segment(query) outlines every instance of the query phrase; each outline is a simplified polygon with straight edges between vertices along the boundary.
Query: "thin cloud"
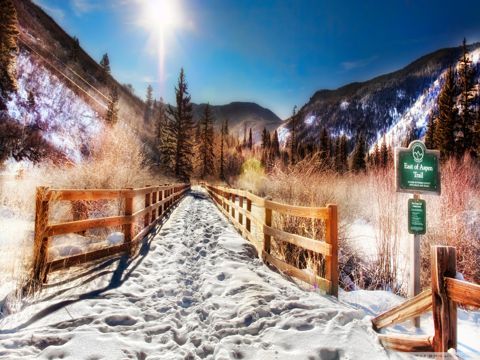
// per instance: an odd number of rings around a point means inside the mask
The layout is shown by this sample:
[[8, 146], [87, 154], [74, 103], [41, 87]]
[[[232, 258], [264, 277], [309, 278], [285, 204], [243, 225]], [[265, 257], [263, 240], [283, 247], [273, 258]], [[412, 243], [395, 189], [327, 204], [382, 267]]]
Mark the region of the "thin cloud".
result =
[[375, 55], [368, 58], [354, 60], [350, 61], [346, 61], [341, 63], [342, 68], [346, 71], [350, 71], [350, 70], [364, 67], [368, 65], [378, 58], [378, 57], [379, 56]]
[[35, 3], [51, 16], [57, 20], [61, 21], [65, 19], [65, 13], [62, 9], [54, 7], [48, 5], [42, 1], [38, 0], [34, 0], [34, 4]]
[[94, 2], [90, 0], [70, 0], [71, 7], [72, 7], [74, 11], [77, 16], [80, 16], [86, 13], [88, 13], [97, 9], [101, 6], [98, 2]]

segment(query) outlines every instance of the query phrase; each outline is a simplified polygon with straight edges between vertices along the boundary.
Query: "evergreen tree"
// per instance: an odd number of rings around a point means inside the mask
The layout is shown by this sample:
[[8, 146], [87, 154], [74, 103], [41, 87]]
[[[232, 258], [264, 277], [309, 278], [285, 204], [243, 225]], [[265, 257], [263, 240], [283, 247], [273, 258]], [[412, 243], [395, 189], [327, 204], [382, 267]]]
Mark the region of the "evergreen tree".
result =
[[106, 123], [111, 126], [115, 125], [117, 123], [118, 119], [118, 92], [116, 87], [113, 87], [110, 92], [109, 101], [105, 118]]
[[366, 149], [365, 138], [363, 134], [360, 134], [358, 137], [354, 152], [353, 151], [352, 160], [352, 170], [355, 172], [365, 171], [366, 169], [366, 160], [365, 162], [366, 154]]
[[325, 165], [328, 161], [330, 156], [330, 141], [327, 129], [324, 127], [321, 132], [320, 139], [320, 158]]
[[225, 154], [224, 156], [225, 137], [228, 136], [228, 119], [227, 119], [222, 123], [221, 132], [221, 139], [220, 160], [220, 178], [221, 180], [225, 180]]
[[33, 111], [36, 105], [35, 97], [33, 92], [30, 89], [28, 92], [27, 104], [29, 112]]
[[457, 127], [456, 150], [456, 154], [459, 156], [472, 149], [473, 145], [474, 117], [473, 109], [472, 108], [474, 96], [474, 69], [472, 66], [472, 62], [469, 58], [465, 38], [463, 41], [463, 51], [459, 66], [458, 81], [458, 88], [460, 92], [459, 101], [460, 104], [459, 119]]
[[444, 83], [437, 100], [438, 116], [435, 122], [435, 142], [443, 157], [447, 157], [453, 155], [455, 152], [455, 125], [456, 119], [455, 96], [456, 90], [455, 85], [453, 68], [449, 68], [445, 76]]
[[183, 68], [182, 68], [179, 75], [178, 84], [175, 89], [176, 97], [176, 108], [169, 106], [168, 111], [172, 118], [170, 125], [174, 137], [175, 153], [173, 161], [173, 169], [176, 177], [183, 180], [188, 180], [192, 172], [193, 167], [192, 164], [193, 149], [192, 151], [193, 144], [192, 140], [194, 127], [191, 100], [188, 89]]
[[242, 145], [245, 149], [247, 146], [247, 124], [245, 121], [244, 126], [244, 134], [243, 143]]
[[275, 130], [271, 143], [272, 151], [272, 153], [274, 157], [278, 157], [280, 154], [280, 147], [277, 130]]
[[340, 165], [341, 163], [340, 172], [342, 174], [348, 171], [348, 142], [347, 138], [345, 134], [343, 134], [340, 139]]
[[249, 131], [248, 143], [248, 147], [251, 151], [253, 148], [253, 143], [252, 132], [252, 128], [250, 128]]
[[107, 53], [105, 53], [102, 57], [100, 61], [101, 72], [100, 76], [103, 81], [105, 81], [108, 79], [108, 75], [109, 75], [111, 71], [110, 67], [110, 63], [109, 58]]
[[270, 138], [270, 134], [266, 128], [264, 128], [262, 134], [262, 143], [261, 145], [262, 149], [269, 149], [271, 144], [270, 145], [271, 140]]
[[214, 137], [213, 122], [211, 110], [209, 103], [205, 107], [203, 116], [201, 120], [200, 148], [201, 170], [201, 178], [203, 179], [214, 174]]
[[18, 23], [16, 10], [13, 4], [12, 0], [0, 0], [0, 110], [5, 110], [11, 93], [17, 90], [15, 67], [16, 56], [18, 51], [17, 38], [19, 33], [18, 28]]
[[335, 139], [334, 150], [334, 163], [335, 171], [339, 173], [341, 173], [342, 164], [341, 163], [341, 142], [340, 137], [336, 137]]
[[380, 149], [378, 143], [378, 139], [376, 143], [375, 142], [374, 151], [372, 157], [372, 162], [374, 166], [375, 167], [377, 168], [381, 166], [381, 158]]
[[76, 61], [78, 60], [78, 58], [80, 51], [80, 45], [79, 40], [75, 35], [72, 39], [72, 43], [70, 56], [71, 60]]
[[382, 168], [386, 168], [388, 164], [388, 149], [386, 141], [386, 137], [384, 134], [380, 150], [380, 165]]
[[162, 98], [156, 103], [152, 116], [154, 120], [155, 132], [155, 145], [158, 155], [158, 165], [162, 165], [164, 166], [169, 163], [168, 156], [165, 156], [167, 151], [168, 153], [168, 148], [165, 148], [164, 144], [168, 144], [169, 131], [168, 120], [165, 109], [165, 105]]
[[435, 132], [436, 134], [435, 126], [436, 128], [436, 122], [434, 114], [430, 114], [429, 120], [428, 120], [426, 133], [425, 138], [425, 145], [427, 149], [435, 149], [437, 148], [436, 141]]
[[153, 89], [150, 83], [147, 87], [145, 105], [144, 118], [144, 122], [149, 123], [152, 115], [153, 107]]

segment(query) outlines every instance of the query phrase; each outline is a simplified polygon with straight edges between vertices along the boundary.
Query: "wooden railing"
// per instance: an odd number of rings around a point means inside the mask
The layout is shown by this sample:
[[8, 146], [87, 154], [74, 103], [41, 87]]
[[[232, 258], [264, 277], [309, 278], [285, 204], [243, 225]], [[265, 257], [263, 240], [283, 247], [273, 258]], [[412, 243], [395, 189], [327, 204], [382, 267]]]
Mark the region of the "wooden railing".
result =
[[[262, 245], [259, 252], [264, 260], [285, 273], [312, 285], [317, 286], [329, 294], [338, 296], [338, 228], [337, 205], [330, 205], [322, 208], [295, 206], [275, 202], [255, 195], [247, 191], [206, 184], [202, 184], [221, 211], [227, 216], [243, 237], [254, 243], [258, 242], [252, 231], [252, 223], [260, 233]], [[283, 261], [273, 256], [271, 252], [271, 245], [272, 237], [277, 241], [293, 244], [298, 247], [318, 254], [322, 254], [325, 260], [325, 277], [315, 274], [310, 274]], [[312, 219], [320, 219], [325, 221], [326, 231], [326, 242], [290, 233], [272, 227], [272, 215], [273, 211], [286, 215]], [[252, 213], [252, 204], [260, 209], [262, 215], [260, 219]]]
[[451, 348], [457, 349], [457, 304], [472, 307], [480, 308], [480, 285], [456, 279], [456, 251], [454, 247], [440, 246], [433, 246], [431, 250], [432, 266], [432, 289], [427, 290], [403, 303], [372, 319], [372, 324], [376, 330], [414, 318], [431, 309], [434, 323], [434, 334], [426, 336], [390, 334], [379, 334], [380, 339], [384, 346], [394, 350], [412, 352], [426, 352], [431, 351], [445, 353]]
[[[142, 188], [113, 189], [109, 190], [100, 189], [78, 190], [51, 189], [44, 187], [37, 187], [34, 250], [34, 258], [31, 278], [35, 285], [46, 282], [47, 275], [50, 272], [99, 259], [122, 252], [132, 253], [135, 245], [144, 238], [157, 223], [175, 203], [179, 201], [191, 186], [187, 184], [175, 184], [171, 185], [149, 186]], [[94, 228], [116, 227], [121, 225], [124, 238], [123, 243], [96, 250], [58, 259], [49, 260], [48, 251], [51, 237], [71, 233], [81, 233]], [[51, 224], [48, 219], [52, 203], [60, 201], [80, 202], [100, 200], [121, 200], [124, 204], [122, 215], [65, 222]], [[143, 202], [141, 210], [134, 212], [134, 199], [140, 196]], [[136, 234], [135, 223], [143, 217], [143, 221], [140, 227], [140, 231]]]

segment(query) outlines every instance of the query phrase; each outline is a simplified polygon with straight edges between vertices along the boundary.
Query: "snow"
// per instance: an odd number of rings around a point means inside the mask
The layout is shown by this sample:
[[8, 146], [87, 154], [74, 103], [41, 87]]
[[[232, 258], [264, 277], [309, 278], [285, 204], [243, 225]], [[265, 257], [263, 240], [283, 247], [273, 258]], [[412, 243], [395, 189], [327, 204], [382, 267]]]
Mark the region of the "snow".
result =
[[[9, 115], [23, 125], [37, 125], [43, 130], [44, 138], [73, 161], [78, 162], [82, 159], [81, 149], [99, 134], [103, 131], [103, 122], [98, 114], [83, 100], [79, 97], [60, 80], [43, 66], [38, 64], [32, 57], [25, 52], [20, 52], [17, 58], [17, 75], [18, 91], [7, 104]], [[35, 102], [35, 111], [29, 111], [27, 103], [29, 90], [34, 94]]]
[[341, 102], [340, 105], [340, 109], [344, 111], [347, 110], [350, 104], [348, 101], [345, 100]]
[[129, 261], [125, 257], [117, 260], [97, 273], [79, 277], [80, 269], [64, 276], [52, 274], [49, 280], [50, 285], [64, 281], [64, 285], [51, 285], [20, 311], [0, 320], [0, 355], [12, 359], [35, 357], [40, 359], [61, 358], [65, 359], [120, 358], [189, 359], [199, 358], [214, 359], [306, 359], [321, 358], [384, 359], [388, 354], [379, 343], [368, 318], [363, 311], [328, 296], [323, 296], [312, 289], [306, 290], [263, 264], [256, 255], [255, 249], [238, 234], [227, 222], [203, 192], [193, 191], [182, 202], [152, 240], [143, 244], [140, 256]]
[[279, 142], [282, 147], [286, 146], [288, 139], [290, 136], [290, 132], [286, 125], [287, 124], [283, 124], [277, 129], [278, 139], [279, 137]]
[[315, 121], [316, 117], [314, 115], [310, 115], [306, 117], [304, 121], [305, 125], [309, 125], [308, 126], [312, 125]]

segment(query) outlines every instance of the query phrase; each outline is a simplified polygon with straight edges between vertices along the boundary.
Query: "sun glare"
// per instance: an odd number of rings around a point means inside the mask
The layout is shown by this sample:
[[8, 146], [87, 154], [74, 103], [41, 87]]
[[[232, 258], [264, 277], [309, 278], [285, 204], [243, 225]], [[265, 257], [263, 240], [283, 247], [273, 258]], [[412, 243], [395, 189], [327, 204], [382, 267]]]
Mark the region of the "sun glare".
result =
[[140, 21], [143, 27], [148, 31], [156, 35], [160, 35], [165, 32], [181, 26], [182, 22], [181, 13], [178, 1], [174, 0], [142, 0], [142, 7], [140, 17]]

